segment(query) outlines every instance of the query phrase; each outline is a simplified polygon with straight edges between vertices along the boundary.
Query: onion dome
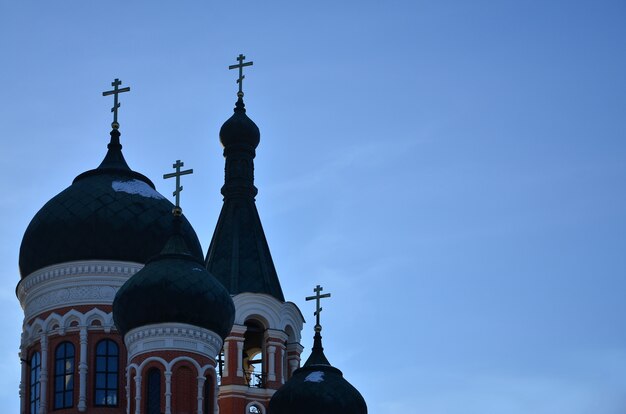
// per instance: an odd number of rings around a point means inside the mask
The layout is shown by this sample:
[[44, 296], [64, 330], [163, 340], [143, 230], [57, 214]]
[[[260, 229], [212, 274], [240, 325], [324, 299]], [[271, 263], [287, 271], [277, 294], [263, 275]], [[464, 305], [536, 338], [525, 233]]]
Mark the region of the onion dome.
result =
[[159, 255], [151, 259], [143, 268], [130, 278], [126, 282], [118, 291], [113, 303], [113, 315], [116, 326], [123, 335], [135, 328], [148, 325], [168, 322], [189, 324], [215, 332], [223, 339], [229, 334], [234, 322], [235, 308], [229, 293], [204, 267], [203, 262], [190, 253], [182, 234], [178, 229], [181, 223], [180, 217], [174, 217], [175, 231]]
[[[169, 215], [174, 205], [155, 190], [155, 186], [147, 177], [130, 169], [123, 156], [119, 139], [120, 132], [113, 128], [106, 156], [98, 168], [82, 173], [75, 178], [72, 185], [48, 201], [34, 217], [25, 232], [20, 249], [19, 264], [22, 278], [46, 266], [77, 260], [110, 260], [143, 263], [160, 252], [172, 232], [172, 222]], [[201, 259], [203, 255], [197, 235], [187, 220], [182, 217], [181, 234], [193, 256]]]
[[312, 352], [302, 368], [295, 371], [293, 375], [273, 396], [269, 404], [269, 413], [274, 414], [367, 414], [367, 408], [365, 401], [359, 391], [343, 378], [342, 371], [330, 365], [324, 354], [320, 335], [321, 327], [317, 325]]
[[246, 115], [245, 105], [241, 96], [237, 100], [235, 107], [234, 113], [222, 126], [219, 133], [220, 141], [225, 148], [238, 145], [250, 147], [255, 150], [260, 141], [260, 134], [259, 129], [255, 123]]

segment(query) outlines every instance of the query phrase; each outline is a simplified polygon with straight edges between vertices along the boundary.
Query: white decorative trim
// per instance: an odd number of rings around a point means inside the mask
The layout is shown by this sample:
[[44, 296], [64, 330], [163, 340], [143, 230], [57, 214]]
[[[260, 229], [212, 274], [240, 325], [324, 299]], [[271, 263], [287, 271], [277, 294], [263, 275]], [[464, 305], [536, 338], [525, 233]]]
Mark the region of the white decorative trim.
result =
[[86, 395], [87, 377], [88, 364], [87, 363], [87, 349], [88, 341], [87, 330], [87, 326], [84, 325], [80, 327], [79, 342], [80, 340], [80, 352], [79, 375], [79, 397], [78, 408], [79, 412], [85, 412], [87, 409], [87, 399]]
[[48, 338], [45, 334], [40, 337], [41, 362], [40, 381], [40, 401], [39, 414], [45, 414], [47, 413], [48, 375]]
[[223, 377], [228, 377], [229, 367], [229, 357], [228, 359], [229, 353], [229, 342], [228, 340], [224, 343], [223, 347], [224, 355], [223, 360], [222, 373]]
[[203, 411], [203, 405], [204, 397], [203, 392], [204, 386], [206, 379], [204, 376], [198, 376], [197, 379], [197, 413], [202, 413]]
[[[80, 326], [85, 326], [90, 327], [93, 321], [98, 321], [101, 325], [97, 327], [103, 329], [106, 334], [115, 328], [113, 320], [112, 313], [108, 313], [96, 308], [94, 308], [84, 314], [73, 309], [61, 316], [56, 313], [50, 314], [45, 320], [40, 318], [35, 319], [30, 325], [24, 325], [22, 335], [22, 345], [29, 346], [43, 336], [54, 334], [64, 335], [68, 331], [74, 330], [78, 331]], [[70, 326], [76, 321], [76, 327]]]
[[26, 395], [25, 389], [27, 380], [27, 370], [28, 368], [26, 362], [28, 361], [30, 362], [25, 348], [21, 345], [19, 354], [21, 369], [21, 377], [19, 386], [20, 408], [20, 413], [25, 414], [26, 410], [26, 405], [25, 401]]
[[282, 302], [271, 296], [266, 294], [244, 292], [234, 296], [233, 301], [235, 305], [236, 313], [234, 324], [244, 325], [247, 320], [256, 316], [261, 321], [266, 324], [265, 328], [285, 331], [287, 326], [291, 327], [294, 333], [296, 342], [300, 342], [304, 319], [298, 307], [293, 302]]
[[222, 346], [222, 340], [220, 336], [212, 331], [202, 328], [187, 324], [177, 323], [162, 323], [158, 324], [153, 324], [133, 329], [126, 334], [124, 338], [128, 353], [128, 360], [130, 361], [136, 356], [143, 353], [157, 351], [181, 351], [192, 352], [200, 354], [214, 360]]
[[219, 392], [218, 401], [224, 398], [233, 397], [253, 398], [261, 400], [268, 399], [272, 397], [277, 390], [269, 388], [262, 388], [250, 387], [247, 385], [221, 385], [219, 388]]
[[141, 388], [142, 378], [140, 374], [140, 372], [138, 372], [135, 376], [134, 378], [135, 382], [135, 414], [140, 414], [141, 404]]
[[139, 263], [111, 261], [78, 261], [49, 266], [34, 272], [20, 281], [17, 288], [17, 295], [25, 314], [25, 322], [44, 312], [64, 307], [72, 307], [80, 305], [102, 304], [111, 305], [118, 289], [124, 284], [127, 279], [144, 266]]
[[242, 338], [236, 342], [237, 348], [237, 364], [236, 375], [239, 377], [243, 377], [243, 356], [242, 358], [244, 339]]
[[172, 373], [169, 369], [167, 370], [166, 370], [164, 374], [165, 380], [165, 414], [171, 414], [171, 396], [172, 398], [171, 383]]
[[271, 381], [275, 381], [276, 379], [275, 363], [276, 351], [276, 346], [272, 345], [268, 345], [267, 347], [268, 363], [268, 380]]

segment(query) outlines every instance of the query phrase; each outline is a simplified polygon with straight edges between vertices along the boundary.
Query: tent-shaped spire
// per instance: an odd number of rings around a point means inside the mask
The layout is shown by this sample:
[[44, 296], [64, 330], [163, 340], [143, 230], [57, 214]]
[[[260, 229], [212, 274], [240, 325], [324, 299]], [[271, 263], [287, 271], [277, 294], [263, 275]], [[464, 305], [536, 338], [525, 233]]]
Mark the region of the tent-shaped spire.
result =
[[268, 294], [284, 302], [284, 296], [278, 278], [254, 199], [258, 191], [254, 184], [254, 166], [255, 150], [261, 140], [258, 127], [246, 114], [243, 98], [243, 93], [239, 93], [234, 113], [223, 125], [220, 131], [220, 141], [224, 147], [225, 167], [225, 183], [221, 190], [224, 197], [224, 202], [206, 258], [206, 267], [225, 287], [232, 295], [247, 292]]

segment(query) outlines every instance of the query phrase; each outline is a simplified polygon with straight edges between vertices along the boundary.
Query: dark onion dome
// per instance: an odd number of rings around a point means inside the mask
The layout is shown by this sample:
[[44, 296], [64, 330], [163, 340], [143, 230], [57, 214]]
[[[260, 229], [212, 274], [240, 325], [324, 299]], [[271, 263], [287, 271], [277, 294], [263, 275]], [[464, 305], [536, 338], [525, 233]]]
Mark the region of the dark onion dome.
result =
[[[120, 131], [112, 130], [107, 154], [98, 168], [85, 172], [76, 177], [70, 186], [47, 202], [33, 218], [25, 232], [20, 249], [19, 264], [22, 278], [46, 266], [77, 260], [111, 260], [143, 263], [160, 252], [172, 231], [171, 211], [174, 207], [172, 203], [155, 190], [154, 184], [143, 175], [131, 170], [124, 159], [119, 141]], [[183, 219], [182, 234], [193, 255], [203, 259], [203, 253], [197, 235], [187, 220]]]
[[[117, 328], [124, 335], [132, 329], [147, 325], [170, 322], [188, 324], [207, 329], [216, 333], [223, 339], [229, 334], [234, 322], [235, 312], [234, 304], [228, 292], [206, 269], [202, 261], [190, 254], [183, 237], [176, 230], [160, 254], [152, 259], [139, 271], [127, 280], [117, 293], [113, 303], [113, 316]], [[172, 221], [171, 214], [167, 218]], [[175, 221], [180, 220], [176, 216]]]
[[324, 354], [319, 330], [316, 330], [312, 352], [302, 368], [295, 371], [293, 375], [272, 397], [269, 404], [269, 413], [277, 414], [367, 414], [367, 407], [365, 401], [359, 391], [343, 378], [342, 371], [330, 365]]
[[255, 149], [258, 145], [260, 141], [260, 134], [259, 129], [255, 123], [246, 115], [245, 104], [240, 96], [235, 105], [234, 113], [222, 126], [219, 133], [220, 141], [225, 148], [235, 145], [247, 146]]

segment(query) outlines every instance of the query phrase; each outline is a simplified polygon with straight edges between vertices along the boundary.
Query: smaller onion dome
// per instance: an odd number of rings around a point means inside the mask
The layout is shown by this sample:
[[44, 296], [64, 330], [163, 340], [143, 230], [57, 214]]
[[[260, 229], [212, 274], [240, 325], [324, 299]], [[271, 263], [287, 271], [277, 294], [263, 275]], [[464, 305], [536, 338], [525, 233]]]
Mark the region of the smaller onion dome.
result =
[[365, 401], [359, 391], [343, 378], [342, 371], [330, 365], [324, 354], [320, 334], [321, 326], [317, 325], [312, 352], [302, 368], [295, 371], [293, 375], [273, 396], [269, 404], [269, 413], [274, 414], [367, 414], [367, 408]]
[[181, 217], [175, 216], [175, 230], [160, 254], [148, 261], [144, 268], [131, 277], [118, 291], [113, 303], [113, 317], [118, 330], [124, 335], [132, 329], [147, 325], [169, 322], [191, 324], [214, 332], [224, 339], [229, 334], [234, 322], [235, 308], [231, 297], [225, 288], [207, 271], [202, 262], [190, 253], [185, 241], [180, 232]]
[[225, 148], [233, 146], [241, 146], [250, 147], [255, 150], [260, 141], [260, 132], [257, 126], [246, 114], [245, 105], [241, 96], [237, 100], [234, 110], [234, 113], [222, 126], [219, 133], [220, 141]]

